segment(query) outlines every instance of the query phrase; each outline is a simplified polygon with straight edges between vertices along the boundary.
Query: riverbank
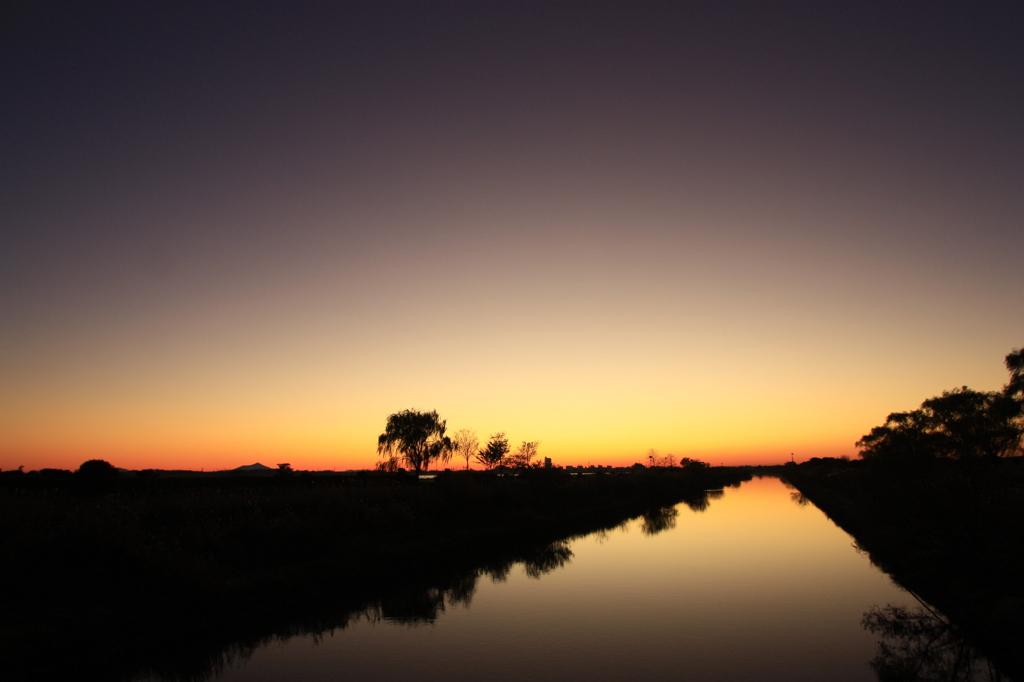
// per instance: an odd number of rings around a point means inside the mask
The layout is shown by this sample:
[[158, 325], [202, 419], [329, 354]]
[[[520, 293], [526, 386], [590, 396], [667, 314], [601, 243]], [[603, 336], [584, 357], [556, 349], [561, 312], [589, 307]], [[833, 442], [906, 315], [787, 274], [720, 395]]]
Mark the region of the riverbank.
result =
[[90, 487], [68, 479], [49, 485], [6, 479], [0, 485], [0, 532], [8, 597], [3, 600], [0, 653], [13, 677], [52, 678], [99, 669], [108, 680], [129, 676], [181, 646], [216, 652], [232, 641], [257, 639], [281, 629], [281, 624], [344, 619], [381, 596], [404, 592], [412, 605], [433, 585], [457, 585], [480, 566], [500, 567], [514, 561], [551, 562], [548, 546], [560, 539], [615, 526], [626, 519], [683, 501], [698, 509], [709, 504], [706, 492], [750, 478], [743, 470], [695, 468], [614, 475], [569, 476], [557, 471], [531, 471], [519, 478], [457, 472], [414, 483], [397, 478], [292, 477], [204, 481], [114, 480]]
[[913, 592], [945, 613], [978, 648], [1014, 679], [1024, 679], [1024, 584], [1019, 577], [1024, 560], [1024, 463], [1004, 460], [991, 463], [936, 461], [908, 470], [874, 467], [858, 462], [839, 462], [816, 466], [786, 467], [779, 475], [853, 537], [876, 564]]

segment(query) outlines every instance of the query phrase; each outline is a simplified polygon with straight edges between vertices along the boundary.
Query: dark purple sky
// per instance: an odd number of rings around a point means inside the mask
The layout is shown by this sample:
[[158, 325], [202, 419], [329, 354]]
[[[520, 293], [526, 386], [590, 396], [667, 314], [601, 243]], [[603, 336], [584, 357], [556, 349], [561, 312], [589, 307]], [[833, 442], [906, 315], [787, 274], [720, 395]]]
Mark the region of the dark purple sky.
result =
[[[670, 395], [744, 383], [731, 374], [729, 358], [754, 352], [754, 365], [784, 367], [753, 379], [767, 391], [783, 376], [830, 376], [794, 398], [792, 424], [815, 393], [851, 391], [872, 408], [846, 427], [855, 438], [905, 400], [959, 384], [1001, 381], [999, 358], [1023, 340], [1024, 6], [1020, 3], [427, 3], [137, 3], [18, 3], [3, 16], [0, 127], [0, 316], [0, 368], [12, 379], [0, 393], [14, 437], [0, 444], [0, 468], [19, 452], [65, 452], [65, 440], [32, 440], [45, 415], [75, 415], [77, 400], [106, 395], [89, 419], [97, 433], [69, 431], [66, 442], [103, 442], [125, 412], [152, 420], [198, 393], [231, 433], [281, 406], [271, 400], [246, 409], [237, 394], [320, 395], [325, 414], [348, 414], [354, 396], [381, 393], [355, 421], [373, 433], [388, 412], [408, 406], [441, 409], [485, 432], [511, 423], [544, 432], [546, 421], [531, 415], [529, 384], [576, 382], [583, 393]], [[712, 436], [638, 416], [604, 455], [649, 447], [714, 449]], [[330, 430], [324, 421], [280, 427], [279, 441]], [[522, 433], [569, 453], [576, 432]], [[309, 451], [362, 452], [355, 440], [321, 438]], [[479, 408], [493, 382], [511, 383], [511, 396]], [[617, 413], [623, 405], [596, 402], [590, 414]], [[421, 370], [433, 352], [447, 372]], [[543, 414], [575, 400], [567, 390]], [[155, 425], [137, 443], [161, 441]]]

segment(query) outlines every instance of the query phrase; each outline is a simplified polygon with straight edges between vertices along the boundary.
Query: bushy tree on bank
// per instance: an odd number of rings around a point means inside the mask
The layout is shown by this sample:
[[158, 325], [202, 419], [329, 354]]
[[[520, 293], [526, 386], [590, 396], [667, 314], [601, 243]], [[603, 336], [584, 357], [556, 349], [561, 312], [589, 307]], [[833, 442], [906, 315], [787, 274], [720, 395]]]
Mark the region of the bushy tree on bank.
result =
[[479, 463], [489, 470], [503, 464], [505, 458], [509, 451], [509, 447], [508, 440], [504, 432], [500, 432], [492, 434], [485, 448], [478, 453], [476, 458]]
[[119, 473], [115, 467], [107, 461], [99, 459], [93, 459], [84, 462], [75, 473], [83, 480], [107, 480], [118, 477]]
[[435, 463], [447, 463], [452, 453], [452, 441], [445, 435], [446, 421], [440, 419], [437, 411], [423, 412], [409, 409], [389, 415], [384, 433], [379, 435], [377, 451], [385, 459], [378, 468], [390, 471], [397, 470], [399, 463], [404, 463], [410, 468], [417, 472], [425, 470]]
[[962, 460], [991, 460], [1019, 454], [1024, 425], [1024, 349], [1016, 349], [1006, 356], [1005, 363], [1011, 377], [1003, 391], [979, 392], [965, 386], [924, 401], [918, 410], [890, 414], [884, 425], [876, 427], [857, 442], [864, 460], [907, 461], [946, 458]]
[[534, 458], [538, 455], [539, 441], [523, 441], [515, 453], [508, 455], [505, 459], [505, 464], [512, 468], [535, 468], [540, 466], [539, 462], [535, 462]]

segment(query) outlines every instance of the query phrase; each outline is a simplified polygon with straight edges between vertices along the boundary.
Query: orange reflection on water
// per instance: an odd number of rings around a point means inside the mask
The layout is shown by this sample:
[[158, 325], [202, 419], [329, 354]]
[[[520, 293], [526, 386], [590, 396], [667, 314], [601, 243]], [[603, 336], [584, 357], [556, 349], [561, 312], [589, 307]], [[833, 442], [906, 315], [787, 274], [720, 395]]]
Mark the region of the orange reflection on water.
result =
[[674, 527], [653, 535], [643, 532], [644, 522], [638, 518], [615, 530], [572, 541], [572, 562], [535, 580], [518, 566], [504, 583], [494, 583], [482, 577], [469, 608], [452, 607], [432, 624], [414, 627], [384, 621], [375, 625], [364, 622], [338, 632], [315, 647], [305, 637], [264, 648], [223, 680], [370, 678], [374, 679], [605, 680], [873, 680], [869, 665], [877, 640], [859, 626], [863, 613], [875, 604], [910, 604], [914, 602], [851, 546], [852, 540], [814, 507], [796, 505], [781, 481], [764, 477], [727, 490], [701, 514], [679, 504]]

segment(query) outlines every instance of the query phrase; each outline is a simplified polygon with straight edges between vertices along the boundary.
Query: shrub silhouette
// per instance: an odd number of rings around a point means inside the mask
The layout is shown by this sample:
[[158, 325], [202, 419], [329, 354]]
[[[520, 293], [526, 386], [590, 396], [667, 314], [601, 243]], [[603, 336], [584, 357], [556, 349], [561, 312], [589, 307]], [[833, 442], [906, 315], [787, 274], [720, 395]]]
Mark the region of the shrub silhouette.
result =
[[116, 478], [119, 474], [116, 468], [107, 461], [98, 459], [93, 459], [83, 463], [76, 472], [79, 477], [85, 480], [95, 481]]

